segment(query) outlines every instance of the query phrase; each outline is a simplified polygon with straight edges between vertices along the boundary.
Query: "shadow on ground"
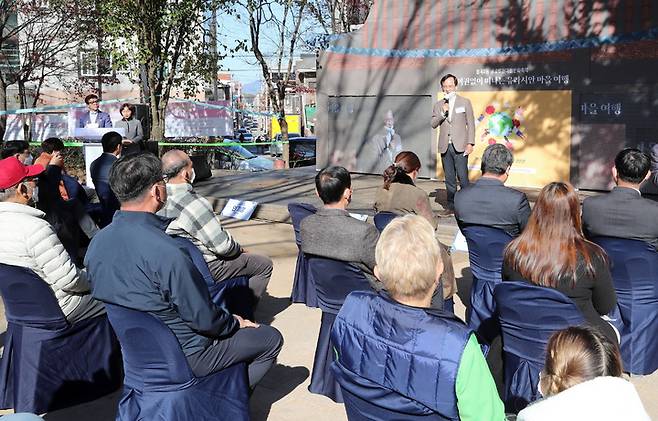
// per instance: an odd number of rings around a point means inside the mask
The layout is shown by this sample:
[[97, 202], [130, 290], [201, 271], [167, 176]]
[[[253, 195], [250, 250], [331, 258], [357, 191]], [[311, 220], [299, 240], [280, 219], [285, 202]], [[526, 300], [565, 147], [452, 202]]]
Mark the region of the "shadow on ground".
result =
[[250, 401], [251, 421], [262, 421], [267, 420], [273, 404], [285, 397], [306, 380], [310, 374], [308, 368], [301, 366], [293, 367], [277, 364], [268, 372], [255, 389]]
[[457, 295], [466, 308], [466, 314], [468, 314], [470, 303], [470, 296], [473, 280], [472, 273], [469, 267], [466, 267], [461, 270], [461, 276], [457, 277], [456, 273], [456, 281], [458, 290]]
[[258, 323], [269, 325], [272, 323], [277, 315], [287, 309], [292, 304], [289, 297], [274, 297], [265, 292], [262, 297], [255, 313], [255, 318]]

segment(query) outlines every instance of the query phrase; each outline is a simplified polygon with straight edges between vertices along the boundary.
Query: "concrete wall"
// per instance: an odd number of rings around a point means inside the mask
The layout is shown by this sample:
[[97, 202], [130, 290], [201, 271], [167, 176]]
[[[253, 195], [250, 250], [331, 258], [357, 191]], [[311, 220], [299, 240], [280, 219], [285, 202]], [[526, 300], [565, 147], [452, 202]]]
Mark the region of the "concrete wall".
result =
[[[405, 134], [414, 140], [407, 144], [422, 158], [425, 176], [440, 177], [440, 164], [436, 165], [436, 132], [430, 128], [431, 107], [438, 94], [440, 77], [448, 71], [460, 78], [460, 89], [463, 94], [486, 91], [503, 98], [510, 91], [544, 92], [541, 104], [528, 105], [525, 111], [546, 124], [534, 128], [534, 135], [550, 136], [551, 126], [567, 128], [567, 157], [554, 156], [570, 163], [555, 173], [557, 178], [570, 180], [578, 187], [589, 189], [609, 188], [609, 166], [615, 153], [625, 145], [647, 149], [655, 142], [658, 127], [658, 4], [649, 1], [495, 0], [448, 0], [440, 1], [376, 0], [363, 28], [336, 41], [322, 55], [318, 72], [318, 168], [334, 162], [362, 172], [379, 173], [376, 163], [363, 168], [370, 138], [382, 124], [386, 100], [403, 98], [404, 109], [394, 111], [404, 115], [404, 121], [396, 120], [396, 132], [409, 125], [415, 126], [414, 132]], [[564, 115], [565, 105], [556, 100], [562, 92], [571, 96], [571, 111], [557, 121], [555, 115]], [[522, 146], [514, 148], [516, 154], [522, 154], [525, 144], [518, 142]], [[545, 165], [550, 168], [552, 159], [546, 159]], [[354, 165], [353, 151], [360, 165]], [[346, 112], [342, 104], [351, 104]]]

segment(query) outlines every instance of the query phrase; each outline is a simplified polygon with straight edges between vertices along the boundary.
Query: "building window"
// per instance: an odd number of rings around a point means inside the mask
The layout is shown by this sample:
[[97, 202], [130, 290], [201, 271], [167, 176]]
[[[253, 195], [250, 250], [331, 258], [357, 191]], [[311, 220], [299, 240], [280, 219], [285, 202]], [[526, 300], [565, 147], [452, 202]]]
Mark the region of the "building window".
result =
[[107, 52], [101, 50], [101, 57], [99, 58], [97, 49], [81, 49], [79, 55], [79, 71], [80, 77], [90, 77], [105, 76], [109, 77], [114, 76], [112, 65], [111, 55]]

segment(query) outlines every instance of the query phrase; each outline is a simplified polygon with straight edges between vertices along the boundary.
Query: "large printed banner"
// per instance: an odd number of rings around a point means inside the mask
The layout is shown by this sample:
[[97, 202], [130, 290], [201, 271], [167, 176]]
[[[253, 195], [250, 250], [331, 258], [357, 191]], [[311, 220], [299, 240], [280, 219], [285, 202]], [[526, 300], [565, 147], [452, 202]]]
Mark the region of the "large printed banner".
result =
[[[205, 106], [208, 104], [217, 106], [230, 107], [230, 101], [193, 102], [189, 101], [169, 101], [165, 115], [165, 137], [173, 138], [180, 137], [213, 136], [229, 136], [233, 134], [233, 116], [229, 110]], [[74, 137], [74, 129], [79, 126], [80, 118], [89, 111], [84, 107], [70, 108], [68, 115], [68, 132], [70, 137]], [[101, 103], [100, 110], [109, 113], [113, 126], [122, 118], [120, 113], [121, 103]], [[146, 119], [142, 119], [142, 125], [146, 124]]]
[[[380, 174], [393, 163], [397, 154], [402, 151], [412, 151], [418, 155], [422, 164], [420, 175], [424, 177], [432, 176], [432, 169], [426, 164], [430, 161], [431, 141], [430, 118], [432, 105], [430, 96], [403, 96], [364, 97], [330, 97], [328, 106], [329, 134], [327, 142], [330, 165], [340, 165], [354, 172]], [[422, 110], [429, 110], [425, 114]]]
[[[205, 103], [197, 102], [170, 102], [167, 107], [165, 118], [165, 137], [181, 137], [212, 136], [218, 137], [221, 136], [233, 136], [233, 116], [230, 110], [214, 108], [204, 106]], [[209, 101], [207, 104], [231, 107], [230, 101]]]
[[[552, 181], [569, 181], [570, 173], [570, 152], [572, 119], [571, 100], [571, 90], [533, 91], [509, 91], [479, 91], [459, 92], [459, 95], [469, 99], [473, 105], [476, 127], [474, 151], [469, 158], [469, 177], [472, 181], [480, 176], [481, 157], [487, 146], [496, 143], [504, 144], [513, 152], [514, 160], [510, 173], [508, 185], [540, 188]], [[444, 176], [439, 155], [437, 162], [437, 177], [443, 180]], [[443, 98], [443, 94], [439, 93], [437, 98]]]
[[24, 137], [23, 125], [26, 120], [32, 126], [32, 141], [42, 141], [50, 137], [66, 137], [68, 132], [67, 114], [65, 112], [61, 113], [55, 113], [27, 114], [16, 114], [7, 116], [7, 129], [4, 135], [4, 140], [25, 140]]

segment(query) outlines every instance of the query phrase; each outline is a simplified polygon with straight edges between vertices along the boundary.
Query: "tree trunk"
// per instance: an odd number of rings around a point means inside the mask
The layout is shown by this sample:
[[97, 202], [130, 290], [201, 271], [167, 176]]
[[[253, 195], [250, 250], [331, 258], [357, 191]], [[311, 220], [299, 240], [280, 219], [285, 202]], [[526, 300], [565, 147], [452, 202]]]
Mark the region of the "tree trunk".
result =
[[[20, 79], [17, 82], [19, 95], [20, 109], [24, 109], [27, 108], [27, 94], [24, 81]], [[30, 142], [31, 140], [31, 125], [28, 123], [30, 119], [30, 115], [24, 114], [24, 118], [21, 118], [22, 122], [23, 137], [25, 141]]]
[[[7, 111], [7, 86], [5, 83], [4, 78], [0, 76], [0, 111]], [[4, 138], [7, 126], [7, 116], [8, 115], [4, 114], [0, 116], [0, 143]]]
[[148, 86], [151, 117], [151, 140], [156, 141], [161, 141], [164, 139], [165, 121], [164, 109], [161, 106], [162, 87], [158, 80], [155, 68], [152, 63], [147, 62], [145, 66], [147, 75], [147, 82]]

